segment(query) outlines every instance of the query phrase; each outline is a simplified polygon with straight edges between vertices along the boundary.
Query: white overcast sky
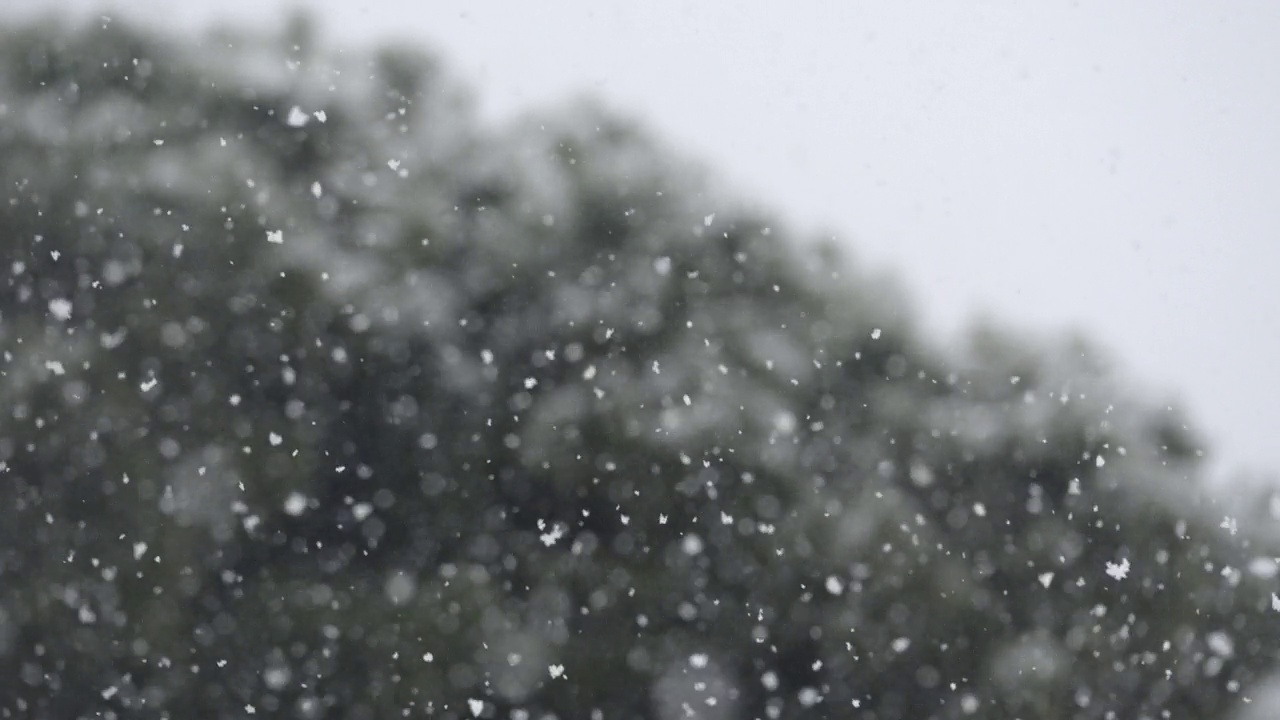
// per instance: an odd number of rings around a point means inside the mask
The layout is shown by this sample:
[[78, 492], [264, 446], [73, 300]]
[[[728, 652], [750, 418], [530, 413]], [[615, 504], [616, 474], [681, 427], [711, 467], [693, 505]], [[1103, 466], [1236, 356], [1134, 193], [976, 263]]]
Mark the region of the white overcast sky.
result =
[[380, 37], [413, 38], [441, 54], [459, 77], [475, 87], [487, 116], [497, 118], [586, 91], [644, 119], [678, 148], [706, 161], [742, 191], [771, 205], [797, 230], [834, 232], [863, 264], [898, 270], [929, 326], [948, 333], [979, 312], [1039, 330], [1083, 329], [1119, 360], [1126, 375], [1155, 394], [1179, 400], [1209, 439], [1213, 473], [1280, 470], [1280, 153], [1280, 3], [1204, 1], [979, 3], [865, 2], [562, 2], [421, 0], [201, 1], [139, 0], [119, 2], [0, 0], [3, 9], [35, 6], [147, 19], [164, 26], [189, 28], [216, 18], [276, 22], [292, 7], [312, 9], [324, 36], [338, 45], [361, 45]]

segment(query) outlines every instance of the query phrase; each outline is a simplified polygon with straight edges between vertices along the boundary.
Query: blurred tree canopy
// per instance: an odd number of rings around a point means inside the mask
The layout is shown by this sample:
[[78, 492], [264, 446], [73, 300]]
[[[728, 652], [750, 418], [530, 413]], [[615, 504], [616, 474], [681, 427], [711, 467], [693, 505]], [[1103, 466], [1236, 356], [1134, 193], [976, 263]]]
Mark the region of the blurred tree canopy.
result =
[[825, 246], [798, 243], [751, 204], [720, 197], [696, 166], [674, 157], [633, 124], [587, 103], [487, 129], [430, 56], [390, 46], [363, 55], [324, 53], [302, 23], [280, 36], [161, 37], [105, 20], [82, 28], [48, 23], [9, 28], [0, 38], [0, 398], [0, 717], [593, 718], [1224, 718], [1272, 668], [1280, 643], [1275, 548], [1201, 499], [1195, 438], [1175, 411], [1133, 396], [1081, 342], [1036, 343], [992, 327], [973, 331], [966, 348], [934, 348], [912, 327], [900, 293]]

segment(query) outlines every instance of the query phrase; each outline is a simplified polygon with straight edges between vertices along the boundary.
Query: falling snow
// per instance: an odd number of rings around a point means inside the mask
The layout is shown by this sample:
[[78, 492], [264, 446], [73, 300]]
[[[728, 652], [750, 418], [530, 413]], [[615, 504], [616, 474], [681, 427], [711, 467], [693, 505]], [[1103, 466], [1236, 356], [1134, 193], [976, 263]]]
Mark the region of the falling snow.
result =
[[859, 269], [838, 237], [808, 243], [779, 226], [762, 204], [726, 202], [628, 116], [585, 102], [498, 126], [484, 122], [447, 64], [414, 47], [340, 51], [299, 21], [285, 29], [181, 39], [104, 17], [77, 28], [0, 29], [0, 124], [9, 250], [0, 272], [0, 534], [0, 664], [10, 671], [0, 717], [473, 717], [485, 720], [1016, 717], [1040, 715], [1270, 718], [1280, 604], [1280, 491], [1262, 481], [1220, 492], [1207, 478], [1193, 423], [1069, 336], [987, 326], [941, 336], [899, 288]]
[[297, 106], [293, 106], [289, 111], [285, 122], [291, 127], [299, 128], [305, 126], [311, 119], [306, 112]]
[[56, 298], [48, 301], [48, 308], [51, 314], [60, 321], [67, 321], [71, 319], [73, 306], [71, 302], [64, 298]]
[[1106, 562], [1106, 574], [1116, 580], [1122, 580], [1126, 578], [1130, 570], [1130, 563], [1128, 559], [1124, 558], [1118, 563]]

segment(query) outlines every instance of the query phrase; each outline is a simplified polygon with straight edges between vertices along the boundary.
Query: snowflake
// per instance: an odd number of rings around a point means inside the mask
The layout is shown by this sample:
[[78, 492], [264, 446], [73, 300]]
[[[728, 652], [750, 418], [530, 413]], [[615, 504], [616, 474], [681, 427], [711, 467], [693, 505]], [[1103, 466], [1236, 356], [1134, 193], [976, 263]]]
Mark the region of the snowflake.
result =
[[1121, 559], [1120, 563], [1116, 563], [1106, 562], [1106, 574], [1117, 580], [1121, 580], [1128, 576], [1130, 568], [1130, 564], [1127, 558]]
[[63, 298], [56, 298], [49, 301], [48, 306], [49, 311], [58, 319], [62, 321], [68, 321], [72, 314], [73, 304], [70, 300]]

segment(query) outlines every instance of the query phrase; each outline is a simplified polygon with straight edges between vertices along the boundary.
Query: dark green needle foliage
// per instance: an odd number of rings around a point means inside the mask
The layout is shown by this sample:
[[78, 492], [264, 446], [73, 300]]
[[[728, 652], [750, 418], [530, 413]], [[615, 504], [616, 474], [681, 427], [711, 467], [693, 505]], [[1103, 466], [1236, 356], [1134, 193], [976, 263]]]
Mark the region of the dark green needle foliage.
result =
[[328, 54], [303, 27], [281, 36], [160, 37], [106, 21], [75, 29], [54, 23], [9, 28], [0, 45], [0, 718], [697, 718], [1226, 718], [1271, 670], [1280, 633], [1273, 599], [1276, 551], [1200, 499], [1197, 441], [1173, 410], [1132, 396], [1087, 347], [979, 328], [962, 348], [939, 348], [913, 328], [898, 290], [825, 247], [797, 241], [754, 205], [730, 199], [630, 122], [584, 102], [498, 129], [479, 124], [463, 91], [428, 56], [401, 48]]

